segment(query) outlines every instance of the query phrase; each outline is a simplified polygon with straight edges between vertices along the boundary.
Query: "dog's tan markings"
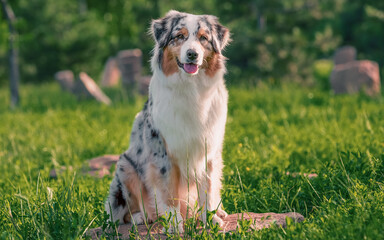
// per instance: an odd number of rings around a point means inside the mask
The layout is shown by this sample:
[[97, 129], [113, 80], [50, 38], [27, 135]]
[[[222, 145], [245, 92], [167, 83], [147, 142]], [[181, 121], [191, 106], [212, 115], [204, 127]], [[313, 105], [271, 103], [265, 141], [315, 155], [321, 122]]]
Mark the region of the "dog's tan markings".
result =
[[177, 160], [169, 150], [168, 147], [167, 143], [164, 138], [164, 137], [161, 136], [166, 152], [166, 153], [168, 157], [172, 163], [177, 163]]
[[201, 28], [200, 28], [197, 33], [197, 38], [199, 39], [203, 36], [207, 38], [208, 40], [208, 36], [205, 30]]
[[222, 68], [222, 64], [219, 53], [211, 52], [211, 54], [206, 57], [203, 66], [204, 69], [205, 67], [205, 72], [209, 77], [213, 77], [216, 73], [216, 72]]
[[181, 28], [174, 36], [174, 37], [169, 44], [169, 46], [167, 47], [178, 46], [182, 45], [185, 40], [187, 39], [188, 35], [188, 30], [185, 28]]
[[175, 164], [172, 164], [170, 182], [173, 183], [172, 186], [168, 186], [171, 188], [171, 194], [168, 200], [168, 204], [171, 206], [178, 206], [179, 204], [180, 199], [179, 192], [179, 186], [181, 179], [180, 171], [179, 167]]
[[[163, 177], [160, 172], [160, 169], [152, 163], [150, 163], [148, 169], [148, 179], [151, 186], [157, 189], [161, 192], [163, 192], [161, 201], [167, 203], [171, 193], [169, 189], [170, 186], [165, 186], [164, 183]], [[161, 196], [155, 196], [158, 198]]]
[[178, 66], [176, 60], [176, 58], [171, 48], [175, 48], [173, 47], [166, 47], [164, 50], [164, 52], [162, 62], [162, 69], [165, 76], [169, 76], [177, 72], [178, 70]]
[[124, 183], [126, 186], [128, 190], [132, 195], [131, 200], [132, 201], [129, 205], [130, 211], [124, 217], [124, 219], [125, 223], [130, 222], [131, 218], [131, 214], [133, 214], [142, 211], [143, 211], [144, 208], [147, 214], [148, 212], [148, 218], [151, 222], [152, 221], [156, 219], [154, 212], [150, 203], [150, 198], [148, 194], [147, 190], [134, 171], [130, 171], [127, 176], [129, 176], [129, 177]]
[[188, 30], [186, 28], [182, 28], [177, 34], [177, 35], [181, 34], [186, 38], [188, 35]]

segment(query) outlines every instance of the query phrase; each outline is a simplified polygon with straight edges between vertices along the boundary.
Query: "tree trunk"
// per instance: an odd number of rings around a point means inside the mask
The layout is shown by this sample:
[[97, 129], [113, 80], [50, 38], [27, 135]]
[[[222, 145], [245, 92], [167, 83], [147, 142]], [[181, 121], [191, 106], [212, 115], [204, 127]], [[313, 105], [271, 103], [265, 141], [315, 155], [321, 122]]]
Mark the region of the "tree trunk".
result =
[[1, 0], [2, 8], [9, 27], [9, 35], [10, 33], [9, 40], [9, 61], [10, 69], [9, 67], [10, 81], [11, 103], [11, 108], [12, 108], [16, 107], [19, 103], [19, 93], [18, 89], [19, 81], [20, 76], [19, 76], [18, 53], [17, 49], [14, 45], [14, 43], [16, 36], [16, 32], [13, 26], [13, 22], [15, 21], [15, 17], [13, 12], [10, 6], [8, 5], [6, 0]]

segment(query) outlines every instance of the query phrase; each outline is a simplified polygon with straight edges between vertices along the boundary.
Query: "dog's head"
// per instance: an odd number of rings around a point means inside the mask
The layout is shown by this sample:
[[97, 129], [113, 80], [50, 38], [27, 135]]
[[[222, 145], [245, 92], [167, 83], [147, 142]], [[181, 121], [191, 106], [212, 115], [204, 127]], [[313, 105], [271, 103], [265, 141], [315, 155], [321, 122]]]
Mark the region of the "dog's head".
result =
[[165, 17], [157, 20], [152, 20], [151, 32], [156, 42], [153, 63], [159, 67], [163, 72], [167, 76], [171, 75], [180, 71], [190, 75], [195, 75], [202, 72], [211, 77], [215, 75], [217, 71], [224, 70], [224, 58], [221, 53], [222, 49], [229, 43], [229, 31], [219, 23], [216, 17], [209, 15], [193, 15], [172, 10], [167, 13]]

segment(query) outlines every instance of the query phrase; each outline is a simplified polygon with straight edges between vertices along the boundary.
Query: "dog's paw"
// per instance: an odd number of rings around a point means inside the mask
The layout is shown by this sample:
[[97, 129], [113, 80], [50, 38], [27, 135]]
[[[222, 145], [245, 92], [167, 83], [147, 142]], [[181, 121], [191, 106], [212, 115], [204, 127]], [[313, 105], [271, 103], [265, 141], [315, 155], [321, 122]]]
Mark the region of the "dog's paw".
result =
[[228, 215], [224, 210], [220, 209], [218, 209], [216, 213], [218, 217], [222, 218], [220, 219], [225, 219]]
[[170, 223], [169, 224], [168, 230], [164, 227], [162, 230], [163, 233], [167, 232], [170, 233], [177, 233], [182, 234], [184, 231], [183, 225], [183, 221], [181, 221], [177, 223], [177, 225]]
[[140, 212], [132, 214], [132, 223], [136, 225], [144, 224], [145, 222], [145, 220], [142, 214], [140, 213], [142, 212]]
[[[183, 219], [180, 213], [175, 214], [177, 215], [172, 216], [169, 223], [168, 224], [168, 233], [176, 233], [178, 232], [180, 234], [184, 232], [183, 223]], [[164, 227], [162, 231], [165, 233], [167, 231]]]
[[[225, 211], [222, 211], [221, 215], [225, 217], [220, 217], [217, 213], [214, 214], [212, 218], [212, 221], [213, 225], [217, 224], [222, 228], [224, 226], [224, 222], [223, 218], [224, 218], [228, 215]], [[205, 213], [203, 213], [201, 217], [201, 219], [205, 226], [207, 223], [207, 218]]]
[[223, 219], [216, 214], [215, 214], [212, 219], [212, 222], [214, 225], [217, 224], [222, 228], [224, 226], [224, 222]]

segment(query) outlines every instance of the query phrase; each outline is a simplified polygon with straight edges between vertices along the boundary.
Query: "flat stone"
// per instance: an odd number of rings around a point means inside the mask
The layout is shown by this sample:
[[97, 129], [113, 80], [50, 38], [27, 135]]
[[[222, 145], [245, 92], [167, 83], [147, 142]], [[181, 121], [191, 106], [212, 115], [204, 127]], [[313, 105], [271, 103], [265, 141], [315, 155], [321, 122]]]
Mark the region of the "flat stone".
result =
[[[305, 220], [301, 214], [292, 212], [288, 213], [253, 213], [239, 213], [228, 215], [224, 220], [224, 225], [221, 232], [232, 232], [236, 230], [238, 226], [238, 222], [244, 220], [251, 220], [250, 229], [259, 230], [264, 228], [268, 228], [274, 225], [280, 226], [284, 228], [287, 226], [286, 218], [291, 218], [295, 223], [299, 223]], [[126, 224], [118, 226], [118, 233], [121, 234], [121, 238], [129, 238], [133, 233], [136, 239], [147, 239], [151, 238], [158, 239], [167, 239], [167, 236], [161, 232], [162, 228], [159, 223], [155, 223], [148, 226], [144, 225], [138, 225], [134, 226], [131, 224]], [[94, 239], [99, 239], [98, 237], [104, 233], [100, 227], [98, 228], [88, 230], [86, 234]]]
[[345, 46], [338, 48], [335, 53], [333, 58], [334, 62], [335, 65], [349, 63], [347, 62], [352, 62], [356, 60], [356, 56], [357, 52], [355, 47], [351, 46]]
[[91, 99], [96, 99], [96, 100], [105, 104], [110, 105], [111, 101], [98, 86], [92, 78], [82, 71], [79, 75], [79, 78], [75, 85], [73, 89], [73, 93], [80, 99], [86, 98]]
[[356, 93], [362, 91], [364, 91], [367, 95], [372, 96], [380, 93], [380, 80], [379, 67], [377, 63], [372, 61], [366, 60], [356, 61], [335, 65], [330, 77], [331, 86], [335, 94], [352, 93]]
[[120, 71], [118, 67], [117, 61], [115, 57], [109, 57], [106, 63], [104, 68], [103, 75], [101, 83], [101, 86], [106, 87], [110, 87], [117, 86], [119, 82], [120, 76]]
[[[90, 175], [94, 177], [101, 178], [107, 175], [111, 175], [110, 168], [111, 170], [112, 166], [116, 164], [119, 159], [120, 155], [105, 155], [98, 157], [94, 158], [87, 161], [82, 168], [81, 174], [84, 175]], [[68, 167], [64, 166], [54, 168], [50, 170], [49, 177], [53, 179], [57, 179], [59, 175], [68, 170], [72, 171], [74, 167], [70, 166]]]
[[63, 91], [72, 92], [74, 85], [74, 75], [72, 71], [70, 70], [64, 70], [56, 73], [55, 72], [54, 78], [57, 80], [61, 87]]
[[101, 178], [105, 176], [106, 175], [111, 175], [110, 170], [112, 166], [116, 164], [119, 159], [120, 155], [103, 155], [105, 156], [97, 157], [92, 159], [88, 161], [89, 166], [89, 170], [87, 173], [93, 176]]

